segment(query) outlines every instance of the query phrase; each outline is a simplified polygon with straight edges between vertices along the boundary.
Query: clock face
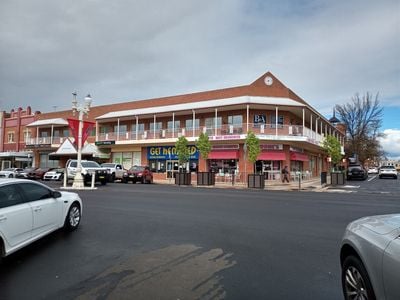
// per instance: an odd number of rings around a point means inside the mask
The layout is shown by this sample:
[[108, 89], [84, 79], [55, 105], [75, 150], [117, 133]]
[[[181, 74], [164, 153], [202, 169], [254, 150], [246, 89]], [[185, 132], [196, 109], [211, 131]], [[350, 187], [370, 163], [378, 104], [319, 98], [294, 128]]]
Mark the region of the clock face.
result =
[[264, 80], [265, 84], [269, 86], [271, 86], [273, 82], [273, 81], [272, 77], [268, 76], [266, 76]]

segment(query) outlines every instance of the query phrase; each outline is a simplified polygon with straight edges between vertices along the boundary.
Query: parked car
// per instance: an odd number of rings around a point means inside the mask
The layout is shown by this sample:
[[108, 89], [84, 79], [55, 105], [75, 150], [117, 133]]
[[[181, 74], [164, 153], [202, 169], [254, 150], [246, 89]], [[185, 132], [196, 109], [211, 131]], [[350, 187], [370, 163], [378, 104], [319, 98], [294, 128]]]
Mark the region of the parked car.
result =
[[394, 214], [392, 215], [386, 215], [366, 217], [352, 222], [346, 228], [342, 242], [340, 254], [340, 259], [342, 270], [342, 286], [345, 299], [364, 299], [368, 300], [373, 299], [398, 300], [400, 295], [400, 214]]
[[390, 177], [396, 179], [397, 179], [398, 174], [397, 171], [394, 166], [381, 166], [379, 170], [379, 178]]
[[32, 179], [39, 180], [43, 180], [44, 174], [49, 171], [53, 170], [55, 168], [50, 168], [47, 167], [43, 168], [39, 168], [28, 174], [29, 178]]
[[27, 168], [23, 169], [23, 171], [17, 173], [15, 177], [16, 178], [28, 179], [32, 179], [30, 175], [33, 172], [38, 168], [32, 167], [34, 168]]
[[39, 239], [40, 238], [62, 227], [71, 231], [77, 229], [81, 221], [82, 209], [82, 202], [78, 194], [69, 192], [59, 192], [41, 183], [29, 180], [21, 179], [2, 179], [0, 182], [0, 259]]
[[127, 171], [128, 170], [125, 170], [121, 164], [113, 163], [102, 163], [101, 166], [108, 169], [109, 174], [109, 178], [110, 182], [114, 182], [116, 180], [122, 180], [124, 175]]
[[43, 180], [61, 180], [64, 178], [64, 174], [65, 170], [64, 168], [58, 168], [51, 170], [45, 173], [43, 177]]
[[150, 167], [144, 166], [132, 166], [124, 175], [123, 180], [124, 184], [130, 181], [133, 183], [139, 182], [144, 183], [153, 183], [153, 174], [149, 168]]
[[368, 169], [368, 174], [378, 174], [379, 172], [378, 168], [374, 167]]
[[[99, 182], [103, 185], [106, 185], [108, 178], [108, 172], [107, 168], [102, 168], [96, 161], [81, 160], [81, 173], [85, 184], [87, 185], [91, 183], [92, 179], [92, 174], [95, 173], [95, 182]], [[66, 166], [68, 179], [74, 179], [77, 169], [77, 160], [73, 159], [67, 160]]]
[[19, 173], [23, 171], [23, 169], [21, 168], [8, 168], [1, 171], [0, 172], [0, 178], [13, 178], [17, 176], [18, 174]]
[[347, 180], [358, 179], [364, 180], [368, 178], [368, 174], [366, 170], [360, 165], [350, 165], [347, 170]]

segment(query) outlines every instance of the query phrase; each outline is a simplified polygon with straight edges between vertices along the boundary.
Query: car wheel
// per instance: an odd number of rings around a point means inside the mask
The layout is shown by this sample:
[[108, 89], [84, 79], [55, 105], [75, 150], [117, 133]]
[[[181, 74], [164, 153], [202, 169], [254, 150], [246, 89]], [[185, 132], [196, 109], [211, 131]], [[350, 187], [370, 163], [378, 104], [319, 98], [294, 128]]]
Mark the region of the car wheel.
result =
[[79, 226], [81, 218], [81, 213], [80, 206], [77, 204], [75, 203], [71, 205], [71, 206], [66, 217], [64, 227], [66, 230], [71, 231], [75, 230]]
[[107, 180], [102, 180], [101, 183], [101, 185], [106, 185], [107, 184]]
[[372, 300], [376, 299], [369, 277], [365, 268], [362, 262], [357, 257], [350, 255], [344, 260], [342, 268], [342, 283], [343, 293], [346, 300], [361, 299]]
[[58, 180], [62, 181], [64, 179], [64, 175], [63, 174], [61, 175], [60, 176]]
[[9, 178], [13, 178], [14, 177], [12, 173], [11, 175], [10, 173]]
[[115, 182], [115, 173], [112, 173], [110, 177], [110, 182]]

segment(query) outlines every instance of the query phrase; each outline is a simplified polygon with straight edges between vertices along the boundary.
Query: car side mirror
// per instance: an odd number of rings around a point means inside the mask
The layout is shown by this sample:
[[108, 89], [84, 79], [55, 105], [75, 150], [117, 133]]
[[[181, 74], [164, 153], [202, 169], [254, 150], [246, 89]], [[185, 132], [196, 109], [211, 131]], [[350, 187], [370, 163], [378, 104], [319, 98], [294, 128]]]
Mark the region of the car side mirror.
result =
[[53, 191], [52, 193], [52, 197], [55, 198], [60, 198], [62, 196], [60, 192], [58, 191]]

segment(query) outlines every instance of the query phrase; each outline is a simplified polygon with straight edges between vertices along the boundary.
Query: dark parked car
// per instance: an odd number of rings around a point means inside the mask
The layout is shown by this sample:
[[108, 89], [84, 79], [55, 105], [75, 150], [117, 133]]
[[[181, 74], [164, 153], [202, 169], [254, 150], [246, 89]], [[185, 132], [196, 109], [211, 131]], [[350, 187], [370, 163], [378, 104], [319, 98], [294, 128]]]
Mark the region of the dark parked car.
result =
[[368, 172], [360, 165], [350, 165], [347, 170], [347, 180], [357, 179], [366, 180], [368, 177]]
[[16, 178], [29, 179], [35, 179], [33, 178], [32, 177], [33, 172], [38, 168], [33, 167], [32, 168], [28, 168], [22, 169], [24, 170], [15, 175]]
[[34, 171], [29, 173], [28, 176], [30, 179], [43, 180], [44, 174], [49, 171], [55, 168], [39, 168], [35, 170]]
[[124, 172], [123, 180], [121, 180], [125, 183], [132, 181], [132, 183], [140, 182], [143, 183], [153, 183], [153, 174], [147, 166], [132, 166], [125, 174]]

